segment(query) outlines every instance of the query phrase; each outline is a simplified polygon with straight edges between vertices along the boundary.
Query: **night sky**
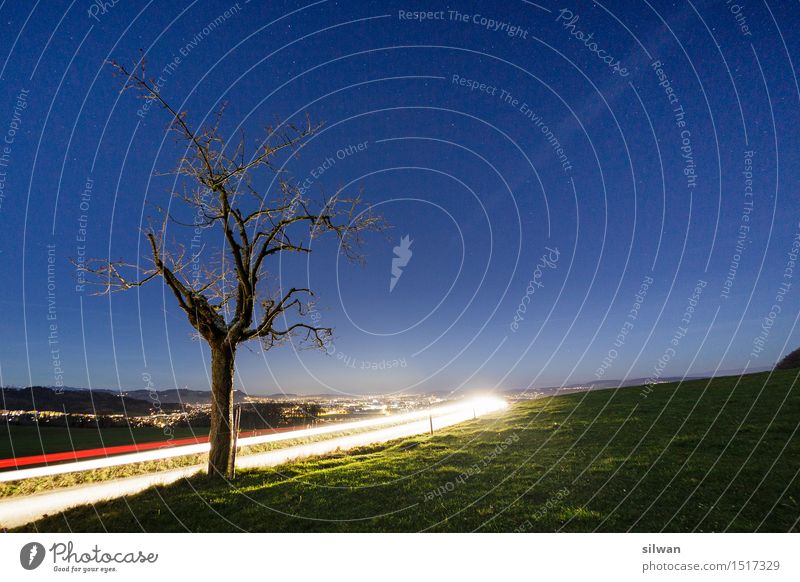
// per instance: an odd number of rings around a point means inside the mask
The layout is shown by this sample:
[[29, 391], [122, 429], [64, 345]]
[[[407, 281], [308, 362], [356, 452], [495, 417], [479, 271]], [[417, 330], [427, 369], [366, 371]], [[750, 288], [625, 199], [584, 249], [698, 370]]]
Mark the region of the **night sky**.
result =
[[[296, 158], [280, 158], [279, 166], [312, 194], [363, 190], [364, 198], [393, 228], [364, 239], [365, 267], [339, 257], [334, 239], [318, 239], [310, 256], [287, 257], [271, 265], [272, 285], [311, 286], [318, 294], [314, 317], [336, 332], [327, 354], [285, 346], [265, 353], [256, 342], [238, 350], [236, 387], [252, 393], [370, 393], [541, 387], [609, 379], [658, 378], [763, 369], [799, 344], [800, 268], [793, 263], [800, 245], [799, 160], [800, 91], [793, 65], [800, 61], [800, 9], [796, 3], [724, 2], [404, 2], [86, 2], [0, 2], [0, 264], [2, 269], [0, 383], [127, 389], [184, 387], [209, 389], [209, 357], [161, 280], [125, 293], [97, 297], [70, 260], [85, 256], [135, 261], [148, 256], [141, 230], [154, 210], [185, 184], [168, 173], [184, 151], [165, 130], [169, 117], [126, 92], [105, 62], [110, 58], [132, 66], [144, 52], [149, 75], [162, 77], [163, 94], [199, 126], [227, 101], [221, 132], [234, 139], [241, 128], [254, 144], [266, 125], [312, 119], [325, 125]], [[188, 246], [193, 229], [173, 228], [169, 237]], [[219, 232], [202, 235], [208, 250], [222, 246]], [[393, 257], [404, 264], [391, 289]], [[257, 184], [269, 189], [266, 173]]]

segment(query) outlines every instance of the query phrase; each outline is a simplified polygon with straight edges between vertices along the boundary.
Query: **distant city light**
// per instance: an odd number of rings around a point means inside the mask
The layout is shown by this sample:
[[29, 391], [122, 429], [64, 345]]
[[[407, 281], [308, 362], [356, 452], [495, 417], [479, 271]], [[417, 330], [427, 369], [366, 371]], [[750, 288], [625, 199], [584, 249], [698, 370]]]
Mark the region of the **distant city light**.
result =
[[[268, 443], [299, 439], [334, 433], [391, 425], [402, 425], [397, 427], [398, 436], [385, 439], [394, 438], [427, 432], [432, 424], [437, 429], [503, 409], [509, 405], [504, 399], [488, 396], [481, 396], [442, 406], [414, 411], [397, 415], [385, 415], [375, 418], [357, 421], [331, 424], [326, 426], [238, 438], [238, 448]], [[176, 446], [65, 463], [54, 465], [0, 472], [0, 482], [4, 482], [83, 471], [198, 454], [207, 453], [210, 447], [208, 442], [188, 445]], [[247, 459], [258, 455], [241, 456], [237, 460], [237, 465]], [[409, 426], [420, 419], [426, 421], [418, 426]], [[407, 432], [411, 427], [415, 430]], [[305, 454], [318, 454], [313, 452]]]

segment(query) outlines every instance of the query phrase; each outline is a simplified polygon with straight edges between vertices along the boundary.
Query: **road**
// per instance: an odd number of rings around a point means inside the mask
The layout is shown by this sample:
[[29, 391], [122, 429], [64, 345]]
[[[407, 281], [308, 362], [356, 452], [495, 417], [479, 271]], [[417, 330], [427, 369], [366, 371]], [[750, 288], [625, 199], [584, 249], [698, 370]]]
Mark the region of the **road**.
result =
[[[354, 430], [361, 431], [354, 434], [335, 437], [315, 442], [287, 447], [256, 454], [237, 456], [236, 468], [269, 467], [279, 465], [295, 459], [324, 454], [426, 433], [459, 423], [505, 408], [507, 402], [494, 398], [480, 398], [440, 407], [399, 415], [316, 428], [240, 439], [239, 446], [245, 446]], [[201, 472], [206, 468], [202, 464], [172, 470], [48, 491], [27, 496], [15, 496], [0, 500], [0, 528], [12, 528], [73, 507], [137, 493], [152, 486], [168, 484]], [[0, 475], [14, 474], [18, 480], [21, 473], [26, 478], [92, 469], [112, 461], [114, 465], [206, 452], [209, 443], [192, 445], [86, 461], [8, 472]], [[152, 457], [160, 452], [163, 456]]]

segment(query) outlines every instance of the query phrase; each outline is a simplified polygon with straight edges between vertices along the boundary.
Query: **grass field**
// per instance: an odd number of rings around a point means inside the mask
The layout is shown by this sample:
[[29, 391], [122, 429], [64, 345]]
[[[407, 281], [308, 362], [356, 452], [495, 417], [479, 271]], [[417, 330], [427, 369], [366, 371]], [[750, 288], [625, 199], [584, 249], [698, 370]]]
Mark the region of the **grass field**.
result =
[[[131, 477], [150, 473], [207, 464], [207, 453], [172, 457], [164, 459], [119, 465], [97, 469], [73, 472], [50, 476], [0, 482], [0, 499], [15, 496], [24, 496], [56, 489]], [[353, 428], [319, 435], [290, 438], [283, 440], [239, 447], [237, 455], [243, 456], [262, 453], [278, 449], [308, 444], [334, 438], [356, 434], [373, 430], [372, 428]], [[394, 425], [390, 422], [381, 426], [386, 428]]]
[[567, 395], [517, 404], [503, 412], [433, 434], [269, 469], [240, 471], [233, 487], [217, 484], [202, 476], [128, 497], [48, 517], [20, 529], [27, 531], [527, 531], [797, 531], [800, 514], [800, 440], [796, 433], [800, 419], [800, 395], [796, 370], [767, 374], [658, 385], [646, 399], [637, 387]]
[[[88, 428], [76, 428], [68, 430], [60, 427], [52, 427], [18, 426], [10, 425], [0, 430], [0, 459], [95, 448], [170, 440], [169, 436], [164, 434], [163, 429], [155, 427], [142, 427], [130, 429], [126, 427]], [[187, 438], [197, 436], [205, 436], [207, 429], [176, 428], [172, 433], [175, 439]]]

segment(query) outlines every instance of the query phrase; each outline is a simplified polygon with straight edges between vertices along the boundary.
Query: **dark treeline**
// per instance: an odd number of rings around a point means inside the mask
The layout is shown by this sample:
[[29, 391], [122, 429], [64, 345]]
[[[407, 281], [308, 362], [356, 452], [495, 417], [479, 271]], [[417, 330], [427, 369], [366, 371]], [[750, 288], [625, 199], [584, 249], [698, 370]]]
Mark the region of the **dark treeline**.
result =
[[279, 402], [265, 402], [261, 403], [246, 403], [241, 405], [240, 430], [251, 430], [271, 427], [294, 426], [313, 423], [323, 410], [319, 404], [311, 403]]
[[775, 369], [779, 370], [783, 370], [800, 368], [800, 347], [786, 356], [776, 364]]

